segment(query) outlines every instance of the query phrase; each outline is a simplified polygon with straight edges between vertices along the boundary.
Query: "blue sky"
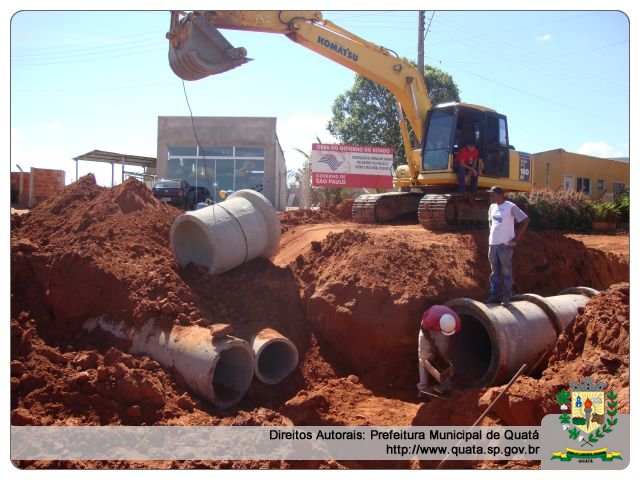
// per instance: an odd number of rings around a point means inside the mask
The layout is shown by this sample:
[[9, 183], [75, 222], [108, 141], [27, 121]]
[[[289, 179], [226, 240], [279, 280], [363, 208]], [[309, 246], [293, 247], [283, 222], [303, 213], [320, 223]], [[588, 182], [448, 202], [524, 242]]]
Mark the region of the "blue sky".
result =
[[[433, 16], [425, 44], [426, 62], [449, 72], [459, 86], [463, 101], [489, 106], [508, 116], [511, 142], [518, 150], [537, 152], [557, 148], [605, 157], [629, 157], [629, 20], [623, 13], [612, 11], [437, 11]], [[95, 12], [79, 11], [39, 12], [22, 11], [11, 19], [11, 166], [66, 169], [68, 183], [76, 179], [74, 157], [95, 149], [155, 157], [158, 115], [189, 115], [181, 80], [168, 68], [166, 35], [170, 14], [158, 11]], [[272, 116], [278, 118], [278, 134], [289, 168], [298, 168], [302, 158], [293, 149], [309, 150], [317, 135], [325, 142], [334, 141], [325, 129], [334, 99], [353, 84], [354, 73], [278, 35], [223, 31], [234, 46], [244, 46], [255, 61], [227, 73], [185, 84], [189, 100], [195, 116]], [[362, 37], [396, 51], [399, 55], [416, 59], [417, 11], [401, 11], [324, 11], [324, 17]], [[110, 166], [82, 162], [79, 173], [97, 172], [99, 184], [110, 185]], [[428, 23], [433, 11], [427, 11]]]

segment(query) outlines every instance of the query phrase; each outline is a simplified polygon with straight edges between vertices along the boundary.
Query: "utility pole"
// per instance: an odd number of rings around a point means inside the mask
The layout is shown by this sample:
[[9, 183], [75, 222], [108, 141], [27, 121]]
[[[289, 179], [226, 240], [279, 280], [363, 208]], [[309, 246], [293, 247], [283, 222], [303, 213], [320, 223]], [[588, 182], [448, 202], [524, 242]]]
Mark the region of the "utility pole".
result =
[[418, 43], [418, 56], [417, 60], [418, 70], [424, 75], [424, 50], [425, 28], [425, 11], [421, 10], [417, 13], [419, 13]]

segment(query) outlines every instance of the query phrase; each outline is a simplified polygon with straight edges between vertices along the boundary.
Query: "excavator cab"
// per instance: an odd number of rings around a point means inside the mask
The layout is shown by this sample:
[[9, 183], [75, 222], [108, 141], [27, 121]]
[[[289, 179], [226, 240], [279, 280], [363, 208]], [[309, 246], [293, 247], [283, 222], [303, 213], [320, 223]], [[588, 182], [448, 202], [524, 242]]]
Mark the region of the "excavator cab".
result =
[[422, 154], [422, 173], [426, 175], [451, 170], [453, 156], [463, 147], [470, 143], [474, 143], [479, 150], [480, 170], [480, 175], [501, 178], [509, 178], [509, 149], [506, 117], [492, 110], [482, 107], [466, 104], [441, 105], [429, 111], [426, 123]]
[[234, 48], [231, 44], [208, 20], [204, 15], [193, 12], [180, 19], [178, 12], [172, 12], [171, 23], [171, 29], [167, 36], [170, 41], [169, 56], [170, 67], [176, 75], [185, 80], [196, 80], [233, 69], [250, 61], [245, 48]]

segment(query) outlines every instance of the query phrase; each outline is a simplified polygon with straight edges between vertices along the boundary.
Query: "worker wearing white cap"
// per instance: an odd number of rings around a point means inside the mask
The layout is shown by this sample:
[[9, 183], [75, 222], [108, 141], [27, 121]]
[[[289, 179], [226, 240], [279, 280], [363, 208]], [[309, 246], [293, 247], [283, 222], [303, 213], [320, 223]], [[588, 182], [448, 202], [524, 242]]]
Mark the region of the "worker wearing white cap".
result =
[[420, 399], [425, 395], [421, 392], [438, 391], [443, 392], [442, 385], [439, 388], [429, 387], [429, 379], [432, 378], [429, 374], [424, 365], [428, 358], [433, 354], [438, 354], [448, 360], [449, 349], [451, 336], [461, 330], [461, 322], [459, 317], [455, 311], [443, 305], [434, 305], [423, 313], [418, 340], [419, 370], [419, 382], [417, 385]]

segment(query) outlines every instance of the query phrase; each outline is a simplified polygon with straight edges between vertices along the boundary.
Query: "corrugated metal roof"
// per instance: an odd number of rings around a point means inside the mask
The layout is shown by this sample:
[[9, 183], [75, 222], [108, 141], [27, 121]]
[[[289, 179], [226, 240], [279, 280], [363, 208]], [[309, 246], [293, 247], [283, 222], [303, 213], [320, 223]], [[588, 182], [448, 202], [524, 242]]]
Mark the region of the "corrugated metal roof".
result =
[[150, 168], [156, 168], [157, 159], [153, 157], [148, 157], [133, 155], [123, 154], [98, 150], [94, 150], [92, 151], [74, 158], [74, 160], [92, 161], [105, 163], [120, 164], [124, 163], [126, 165], [140, 166]]

